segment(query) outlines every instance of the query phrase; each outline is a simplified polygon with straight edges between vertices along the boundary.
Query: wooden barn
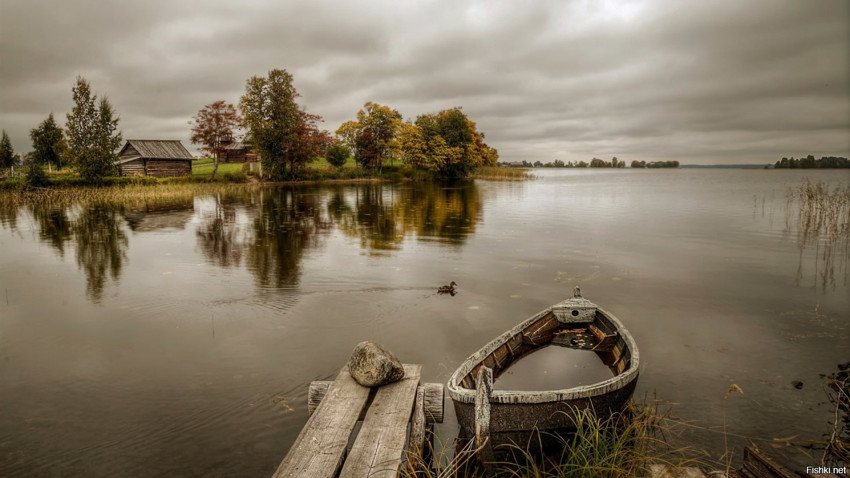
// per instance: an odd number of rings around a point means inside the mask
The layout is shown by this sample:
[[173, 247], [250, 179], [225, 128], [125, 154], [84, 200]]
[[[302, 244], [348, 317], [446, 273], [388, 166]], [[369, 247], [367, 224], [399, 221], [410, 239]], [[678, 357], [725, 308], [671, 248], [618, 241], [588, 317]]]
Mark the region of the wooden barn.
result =
[[128, 140], [120, 151], [118, 162], [121, 176], [145, 175], [159, 177], [168, 177], [190, 175], [192, 170], [191, 163], [194, 158], [186, 149], [179, 140]]
[[224, 148], [220, 155], [220, 161], [226, 163], [235, 163], [254, 162], [258, 160], [257, 156], [252, 147], [248, 144], [242, 141], [236, 141], [224, 146]]

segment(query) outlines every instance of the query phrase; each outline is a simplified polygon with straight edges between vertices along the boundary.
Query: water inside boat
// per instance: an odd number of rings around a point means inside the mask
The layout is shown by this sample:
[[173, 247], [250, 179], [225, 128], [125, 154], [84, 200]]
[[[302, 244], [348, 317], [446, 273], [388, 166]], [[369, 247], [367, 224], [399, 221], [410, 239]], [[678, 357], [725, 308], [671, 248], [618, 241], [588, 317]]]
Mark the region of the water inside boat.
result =
[[578, 350], [556, 345], [550, 345], [539, 349], [529, 354], [513, 364], [494, 381], [494, 390], [516, 390], [525, 391], [566, 389], [583, 385], [589, 385], [603, 381], [612, 377], [612, 372], [599, 358], [596, 353], [586, 350]]

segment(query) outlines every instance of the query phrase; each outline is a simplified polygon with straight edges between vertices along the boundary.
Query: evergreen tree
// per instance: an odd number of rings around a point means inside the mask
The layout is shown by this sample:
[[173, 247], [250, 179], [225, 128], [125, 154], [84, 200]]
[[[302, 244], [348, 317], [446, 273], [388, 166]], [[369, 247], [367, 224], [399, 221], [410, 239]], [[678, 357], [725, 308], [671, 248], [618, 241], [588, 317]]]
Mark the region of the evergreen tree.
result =
[[72, 90], [75, 105], [67, 117], [68, 152], [70, 160], [77, 168], [81, 176], [88, 182], [100, 182], [106, 176], [115, 173], [117, 157], [116, 151], [121, 144], [121, 132], [116, 132], [119, 119], [115, 115], [113, 107], [106, 97], [97, 102], [97, 95], [92, 95], [89, 83], [80, 76]]
[[2, 130], [2, 138], [0, 138], [0, 168], [9, 169], [15, 164], [15, 154], [9, 137], [6, 131]]
[[65, 150], [65, 142], [62, 129], [56, 124], [52, 112], [40, 125], [30, 131], [33, 147], [33, 154], [38, 164], [42, 165], [49, 164], [54, 164], [59, 170], [62, 166], [62, 160]]

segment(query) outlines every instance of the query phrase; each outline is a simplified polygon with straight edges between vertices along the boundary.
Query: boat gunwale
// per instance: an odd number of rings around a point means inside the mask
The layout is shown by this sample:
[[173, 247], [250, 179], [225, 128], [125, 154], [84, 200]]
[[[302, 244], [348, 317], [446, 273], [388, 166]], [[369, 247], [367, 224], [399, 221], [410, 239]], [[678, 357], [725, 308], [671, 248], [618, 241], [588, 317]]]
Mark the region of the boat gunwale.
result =
[[[619, 320], [612, 314], [597, 306], [597, 311], [613, 324], [625, 343], [626, 349], [630, 352], [629, 366], [620, 374], [593, 384], [555, 390], [522, 391], [514, 390], [493, 390], [489, 401], [493, 403], [512, 404], [536, 404], [596, 397], [621, 389], [636, 379], [639, 372], [639, 352], [632, 336]], [[469, 374], [475, 366], [479, 364], [499, 347], [533, 323], [552, 312], [556, 304], [537, 313], [495, 338], [465, 360], [451, 376], [447, 383], [450, 397], [456, 402], [467, 403], [474, 403], [476, 391], [460, 386], [461, 380]]]

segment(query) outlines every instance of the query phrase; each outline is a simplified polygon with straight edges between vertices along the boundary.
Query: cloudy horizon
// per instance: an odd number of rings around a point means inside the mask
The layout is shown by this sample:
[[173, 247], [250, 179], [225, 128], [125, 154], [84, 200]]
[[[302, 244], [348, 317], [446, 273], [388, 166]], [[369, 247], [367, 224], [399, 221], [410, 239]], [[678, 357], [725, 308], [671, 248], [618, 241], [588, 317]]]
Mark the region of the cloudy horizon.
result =
[[383, 4], [375, 2], [165, 2], [161, 0], [131, 4], [73, 0], [62, 2], [0, 0], [0, 127], [10, 134], [16, 153], [31, 151], [28, 132], [52, 112], [61, 125], [72, 106], [71, 88], [77, 75], [88, 79], [95, 93], [109, 97], [121, 119], [119, 126], [125, 139], [179, 139], [191, 150], [188, 121], [202, 107], [219, 99], [238, 104], [248, 78], [279, 67], [292, 73], [302, 107], [324, 118], [323, 127], [333, 132], [340, 123], [352, 119], [367, 100], [398, 109], [406, 119], [460, 105], [505, 161], [575, 161], [616, 156], [627, 161], [680, 160], [683, 164], [772, 163], [784, 156], [850, 155], [850, 3], [845, 0], [796, 1], [790, 0], [717, 1], [589, 0], [537, 2], [452, 2], [437, 0]]

